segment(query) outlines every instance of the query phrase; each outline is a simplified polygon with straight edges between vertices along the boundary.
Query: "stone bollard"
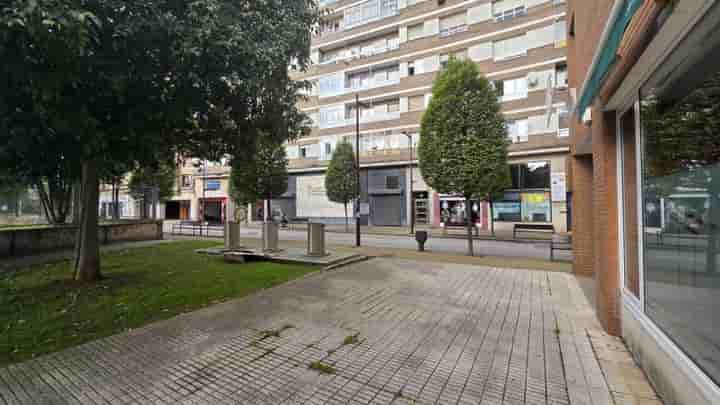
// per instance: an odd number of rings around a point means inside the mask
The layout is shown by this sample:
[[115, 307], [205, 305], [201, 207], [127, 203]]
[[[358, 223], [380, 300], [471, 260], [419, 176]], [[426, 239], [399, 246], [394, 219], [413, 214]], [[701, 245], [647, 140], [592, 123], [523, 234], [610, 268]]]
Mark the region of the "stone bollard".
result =
[[227, 221], [225, 225], [225, 250], [236, 250], [240, 248], [240, 223], [232, 221]]
[[278, 245], [278, 226], [274, 222], [268, 221], [263, 224], [263, 252], [274, 252], [279, 250]]
[[325, 225], [321, 223], [308, 223], [307, 240], [307, 255], [317, 257], [324, 256], [326, 255], [325, 246]]
[[428, 239], [428, 232], [426, 231], [416, 231], [415, 236], [416, 241], [418, 244], [418, 251], [423, 252], [425, 251], [425, 244]]

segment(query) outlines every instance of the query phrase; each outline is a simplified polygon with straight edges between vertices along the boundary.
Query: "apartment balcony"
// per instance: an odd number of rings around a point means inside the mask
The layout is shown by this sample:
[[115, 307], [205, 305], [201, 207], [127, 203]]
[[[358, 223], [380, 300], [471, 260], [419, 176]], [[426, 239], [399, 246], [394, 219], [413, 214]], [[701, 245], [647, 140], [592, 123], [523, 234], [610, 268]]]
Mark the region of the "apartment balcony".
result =
[[396, 85], [400, 83], [400, 79], [399, 74], [396, 73], [392, 78], [384, 80], [379, 80], [372, 78], [365, 80], [355, 82], [351, 82], [349, 86], [335, 90], [329, 89], [321, 89], [318, 96], [320, 99], [345, 95], [387, 86]]
[[[383, 121], [399, 119], [400, 117], [400, 111], [396, 112], [377, 113], [369, 114], [360, 117], [359, 124], [365, 124]], [[319, 126], [320, 129], [324, 129], [335, 128], [354, 125], [356, 124], [356, 119], [354, 116], [328, 123], [321, 123]]]
[[387, 46], [365, 47], [352, 47], [354, 48], [344, 50], [333, 57], [325, 60], [321, 60], [318, 66], [323, 66], [335, 64], [343, 62], [366, 58], [396, 50], [400, 48], [400, 44], [398, 39], [389, 42]]
[[383, 0], [370, 0], [345, 10], [343, 20], [343, 30], [348, 30], [386, 18], [399, 14], [397, 0], [393, 1]]
[[[374, 164], [398, 162], [406, 162], [410, 160], [411, 153], [409, 147], [400, 147], [402, 148], [384, 149], [365, 151], [361, 151], [360, 156], [360, 160], [361, 166], [367, 164]], [[296, 170], [318, 168], [323, 168], [328, 165], [329, 159], [325, 160], [315, 157], [311, 158], [306, 158], [290, 159], [287, 167], [291, 170]], [[413, 151], [413, 157], [417, 160], [417, 151]]]

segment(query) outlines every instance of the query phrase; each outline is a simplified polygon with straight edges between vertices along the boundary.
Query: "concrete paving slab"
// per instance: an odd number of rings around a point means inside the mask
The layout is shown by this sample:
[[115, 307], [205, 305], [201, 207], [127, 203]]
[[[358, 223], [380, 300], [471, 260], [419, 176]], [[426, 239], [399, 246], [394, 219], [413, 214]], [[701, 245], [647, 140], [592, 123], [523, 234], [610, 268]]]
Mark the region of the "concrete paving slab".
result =
[[[165, 404], [554, 404], [574, 405], [661, 404], [641, 371], [631, 363], [618, 340], [604, 334], [577, 279], [571, 274], [392, 259], [375, 259], [328, 272], [320, 272], [246, 298], [228, 302], [0, 370], [0, 403]], [[600, 360], [596, 353], [617, 353]]]
[[221, 246], [201, 249], [197, 249], [196, 253], [200, 254], [215, 255], [223, 255], [229, 261], [246, 261], [265, 260], [282, 263], [314, 265], [326, 267], [334, 266], [340, 264], [364, 260], [366, 257], [359, 254], [332, 250], [328, 250], [326, 255], [322, 256], [310, 256], [306, 254], [306, 250], [299, 248], [285, 248], [277, 251], [269, 252], [264, 252], [258, 249], [248, 248], [229, 250]]

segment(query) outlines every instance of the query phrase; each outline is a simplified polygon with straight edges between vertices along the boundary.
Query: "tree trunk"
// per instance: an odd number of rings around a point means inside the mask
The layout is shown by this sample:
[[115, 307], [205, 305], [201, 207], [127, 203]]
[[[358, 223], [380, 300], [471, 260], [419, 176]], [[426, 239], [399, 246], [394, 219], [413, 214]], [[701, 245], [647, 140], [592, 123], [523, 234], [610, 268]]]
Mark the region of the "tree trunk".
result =
[[345, 222], [345, 232], [348, 233], [349, 231], [349, 224], [347, 207], [348, 203], [346, 201], [344, 204]]
[[474, 251], [472, 229], [472, 219], [470, 200], [467, 196], [465, 199], [466, 229], [467, 231], [468, 249], [468, 256], [474, 256]]
[[706, 252], [706, 272], [711, 273], [715, 273], [717, 270], [717, 257], [718, 251], [717, 247], [718, 243], [718, 233], [720, 230], [720, 200], [717, 195], [720, 191], [720, 177], [713, 173], [712, 177], [713, 179], [709, 187], [709, 197], [708, 222], [705, 227], [706, 229], [708, 245]]
[[493, 201], [491, 197], [489, 200], [490, 213], [489, 218], [489, 219], [491, 230], [491, 235], [494, 236], [495, 236], [494, 227], [494, 218], [493, 205]]
[[81, 184], [78, 180], [73, 186], [72, 191], [72, 221], [73, 225], [79, 225], [80, 221], [81, 201]]
[[120, 187], [119, 182], [113, 182], [113, 187], [112, 192], [113, 196], [112, 203], [112, 219], [117, 222], [120, 218], [119, 205], [119, 189]]
[[85, 282], [98, 280], [101, 276], [100, 271], [100, 263], [98, 231], [99, 178], [96, 163], [91, 161], [82, 162], [82, 213], [80, 226], [78, 230], [79, 234], [78, 240], [79, 244], [77, 248], [78, 256], [76, 260], [75, 280]]
[[43, 211], [49, 224], [56, 224], [56, 220], [54, 216], [54, 211], [52, 206], [52, 202], [49, 197], [45, 189], [45, 184], [41, 182], [35, 185], [37, 189]]

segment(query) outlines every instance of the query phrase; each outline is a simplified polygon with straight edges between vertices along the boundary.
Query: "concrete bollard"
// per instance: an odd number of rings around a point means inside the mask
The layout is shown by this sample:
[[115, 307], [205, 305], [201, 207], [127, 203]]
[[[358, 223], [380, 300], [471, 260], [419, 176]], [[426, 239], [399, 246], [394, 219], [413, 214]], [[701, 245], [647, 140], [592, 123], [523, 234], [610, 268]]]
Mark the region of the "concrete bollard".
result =
[[240, 248], [240, 223], [232, 221], [227, 221], [225, 225], [225, 249], [230, 250], [235, 250]]
[[274, 252], [279, 250], [278, 245], [278, 226], [274, 222], [268, 221], [263, 224], [263, 251], [268, 252]]
[[307, 240], [307, 255], [317, 257], [324, 256], [326, 255], [325, 246], [325, 225], [321, 223], [308, 223]]

